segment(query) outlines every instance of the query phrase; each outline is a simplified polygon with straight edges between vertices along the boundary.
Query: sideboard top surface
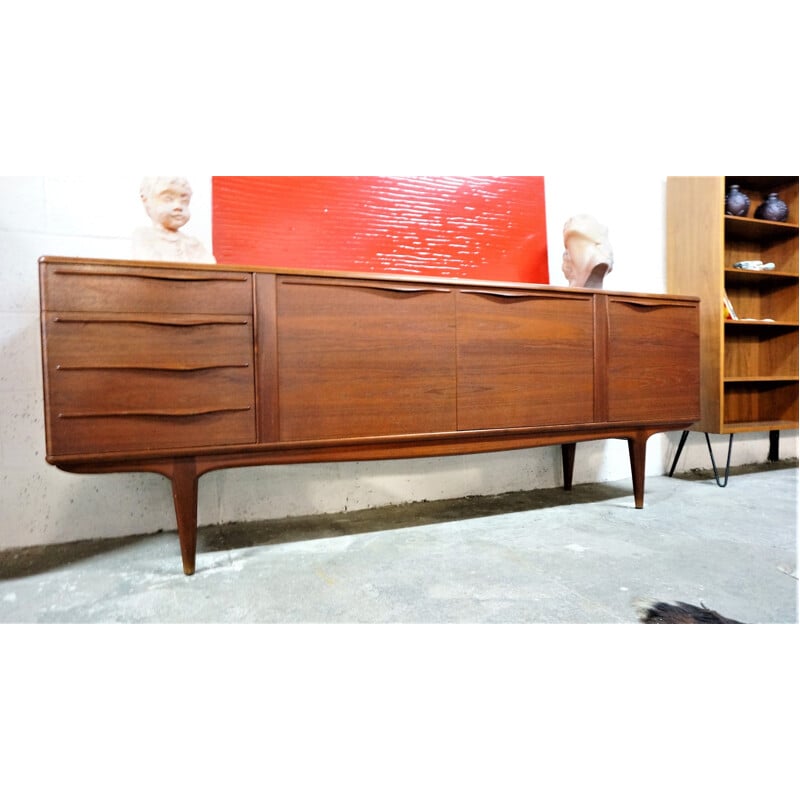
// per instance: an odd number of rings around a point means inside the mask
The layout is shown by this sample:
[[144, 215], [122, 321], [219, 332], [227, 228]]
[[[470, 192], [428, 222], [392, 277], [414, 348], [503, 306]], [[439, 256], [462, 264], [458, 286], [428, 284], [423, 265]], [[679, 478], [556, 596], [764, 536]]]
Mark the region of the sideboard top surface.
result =
[[241, 272], [325, 278], [333, 280], [339, 279], [418, 283], [458, 286], [473, 286], [554, 291], [581, 294], [601, 294], [636, 297], [697, 301], [698, 297], [669, 294], [566, 287], [549, 284], [529, 284], [503, 281], [469, 280], [462, 278], [447, 278], [425, 275], [393, 274], [382, 272], [349, 272], [318, 269], [292, 269], [273, 266], [230, 264], [202, 264], [186, 262], [163, 262], [42, 255], [39, 259], [40, 265], [71, 265], [117, 267], [142, 267], [167, 270], [184, 269], [210, 271]]

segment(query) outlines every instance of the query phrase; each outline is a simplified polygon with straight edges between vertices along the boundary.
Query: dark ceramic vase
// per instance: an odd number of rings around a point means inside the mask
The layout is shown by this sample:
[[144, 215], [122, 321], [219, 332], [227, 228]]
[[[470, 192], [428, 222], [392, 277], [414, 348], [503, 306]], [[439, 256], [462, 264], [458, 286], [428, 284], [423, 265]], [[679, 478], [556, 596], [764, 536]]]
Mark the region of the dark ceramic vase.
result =
[[731, 185], [725, 197], [725, 213], [734, 216], [745, 216], [750, 206], [750, 200], [748, 196], [740, 190], [738, 185]]
[[756, 210], [754, 216], [758, 219], [779, 222], [784, 222], [788, 216], [788, 208], [785, 202], [780, 199], [776, 193], [769, 193], [767, 198]]

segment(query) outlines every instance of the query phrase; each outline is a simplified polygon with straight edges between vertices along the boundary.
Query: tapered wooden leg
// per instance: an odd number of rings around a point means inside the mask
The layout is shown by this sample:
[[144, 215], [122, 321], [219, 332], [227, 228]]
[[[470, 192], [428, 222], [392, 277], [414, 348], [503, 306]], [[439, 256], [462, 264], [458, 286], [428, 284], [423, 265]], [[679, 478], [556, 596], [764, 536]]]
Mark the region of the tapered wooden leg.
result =
[[574, 463], [576, 447], [576, 443], [570, 443], [562, 444], [562, 461], [563, 473], [564, 489], [568, 491], [572, 488], [573, 481]]
[[644, 503], [644, 493], [645, 471], [646, 449], [647, 439], [647, 435], [641, 435], [634, 438], [628, 439], [628, 444], [634, 493], [635, 507], [642, 510]]
[[184, 573], [191, 576], [195, 570], [197, 535], [197, 520], [198, 476], [193, 458], [175, 462], [171, 478], [173, 494]]

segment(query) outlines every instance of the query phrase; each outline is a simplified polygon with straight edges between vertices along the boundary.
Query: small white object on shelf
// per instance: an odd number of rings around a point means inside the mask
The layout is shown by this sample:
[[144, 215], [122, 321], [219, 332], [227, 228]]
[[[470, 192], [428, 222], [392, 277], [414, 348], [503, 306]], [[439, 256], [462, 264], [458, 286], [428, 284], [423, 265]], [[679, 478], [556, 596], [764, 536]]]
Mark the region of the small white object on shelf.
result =
[[772, 262], [765, 263], [759, 260], [746, 260], [744, 261], [737, 262], [732, 266], [736, 269], [755, 271], [766, 271], [775, 269], [775, 264]]

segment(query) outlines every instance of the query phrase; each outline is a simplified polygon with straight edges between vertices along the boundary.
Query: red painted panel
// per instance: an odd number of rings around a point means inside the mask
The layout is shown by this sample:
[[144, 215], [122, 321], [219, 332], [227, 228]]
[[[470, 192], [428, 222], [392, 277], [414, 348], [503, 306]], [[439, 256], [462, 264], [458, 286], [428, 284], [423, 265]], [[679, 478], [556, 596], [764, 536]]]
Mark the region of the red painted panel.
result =
[[548, 283], [544, 182], [542, 176], [489, 177], [225, 176], [212, 178], [213, 208], [213, 250], [218, 263], [407, 274]]

